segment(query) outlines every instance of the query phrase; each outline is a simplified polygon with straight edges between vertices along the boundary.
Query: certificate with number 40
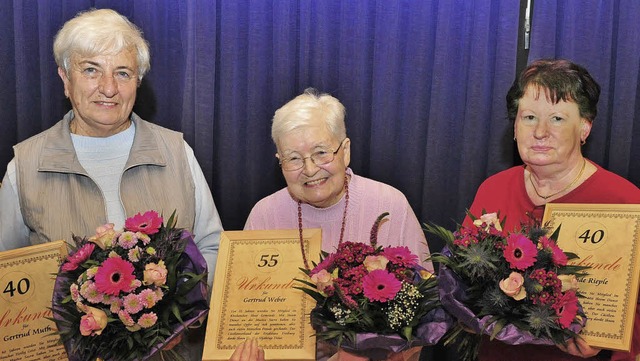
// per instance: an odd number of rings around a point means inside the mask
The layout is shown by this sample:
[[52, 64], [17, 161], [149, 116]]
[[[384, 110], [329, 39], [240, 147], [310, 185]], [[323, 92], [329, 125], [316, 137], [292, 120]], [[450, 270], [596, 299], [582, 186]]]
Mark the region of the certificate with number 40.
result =
[[0, 360], [23, 361], [45, 360], [52, 361], [68, 360], [64, 347], [59, 341], [60, 337], [55, 333], [57, 329], [55, 324], [52, 320], [51, 302], [55, 280], [55, 275], [58, 271], [59, 265], [67, 254], [67, 249], [64, 241], [56, 241], [7, 251], [0, 252], [0, 341]]
[[574, 264], [588, 266], [587, 275], [579, 280], [579, 292], [586, 297], [579, 299], [587, 316], [587, 324], [580, 334], [591, 346], [615, 350], [630, 351], [637, 302], [640, 273], [640, 204], [546, 204], [543, 222], [552, 232], [559, 227], [558, 245], [565, 251], [577, 254], [580, 258], [571, 262]]

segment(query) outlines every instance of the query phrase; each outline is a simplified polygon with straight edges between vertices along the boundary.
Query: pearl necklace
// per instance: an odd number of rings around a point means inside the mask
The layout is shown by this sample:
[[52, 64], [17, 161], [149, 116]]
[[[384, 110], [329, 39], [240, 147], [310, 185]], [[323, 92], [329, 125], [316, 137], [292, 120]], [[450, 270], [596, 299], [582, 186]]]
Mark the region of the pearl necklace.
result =
[[562, 189], [559, 191], [546, 196], [541, 195], [538, 191], [532, 179], [532, 172], [530, 171], [528, 179], [536, 195], [542, 199], [546, 200], [557, 195], [562, 193], [571, 188], [581, 177], [585, 169], [586, 165], [586, 159], [583, 158], [583, 164], [581, 169], [579, 173], [575, 179], [570, 183]]
[[[306, 269], [310, 270], [304, 248], [303, 230], [302, 219], [302, 212], [301, 201], [299, 200], [297, 201], [299, 238], [304, 264]], [[345, 228], [349, 198], [349, 191], [347, 175], [345, 174], [344, 184], [345, 196], [345, 203], [342, 220], [340, 236], [339, 240], [339, 244], [341, 244], [343, 239]]]

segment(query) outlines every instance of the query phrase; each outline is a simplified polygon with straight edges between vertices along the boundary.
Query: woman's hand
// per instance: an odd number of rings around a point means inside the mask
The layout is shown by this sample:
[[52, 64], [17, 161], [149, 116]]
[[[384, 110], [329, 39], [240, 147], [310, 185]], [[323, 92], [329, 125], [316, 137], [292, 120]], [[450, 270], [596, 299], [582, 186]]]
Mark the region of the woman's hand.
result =
[[265, 361], [264, 351], [258, 344], [257, 340], [250, 338], [239, 344], [229, 360], [230, 361]]
[[599, 353], [601, 349], [592, 347], [587, 344], [585, 340], [579, 337], [571, 339], [567, 342], [566, 346], [561, 345], [557, 345], [561, 350], [574, 356], [585, 358], [587, 358], [595, 356]]

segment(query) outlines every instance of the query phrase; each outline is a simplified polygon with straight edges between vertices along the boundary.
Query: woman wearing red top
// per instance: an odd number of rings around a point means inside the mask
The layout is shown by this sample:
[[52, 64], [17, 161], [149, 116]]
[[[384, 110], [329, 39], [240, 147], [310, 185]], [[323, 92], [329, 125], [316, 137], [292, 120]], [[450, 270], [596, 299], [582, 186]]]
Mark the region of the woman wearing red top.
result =
[[[470, 210], [471, 214], [480, 215], [484, 209], [488, 212], [500, 212], [500, 217], [506, 217], [505, 230], [511, 230], [534, 220], [541, 221], [546, 203], [640, 203], [640, 189], [625, 179], [587, 160], [582, 154], [581, 147], [586, 141], [597, 113], [597, 104], [600, 93], [600, 87], [583, 67], [565, 60], [538, 60], [529, 65], [514, 82], [506, 97], [509, 120], [514, 122], [514, 139], [524, 165], [511, 168], [491, 176], [480, 185]], [[631, 352], [609, 352], [590, 347], [581, 339], [570, 340], [566, 347], [530, 345], [511, 346], [500, 342], [482, 342], [479, 360], [581, 360], [586, 359], [633, 360], [640, 349], [640, 310], [637, 310]], [[467, 217], [465, 225], [472, 224], [471, 220]]]

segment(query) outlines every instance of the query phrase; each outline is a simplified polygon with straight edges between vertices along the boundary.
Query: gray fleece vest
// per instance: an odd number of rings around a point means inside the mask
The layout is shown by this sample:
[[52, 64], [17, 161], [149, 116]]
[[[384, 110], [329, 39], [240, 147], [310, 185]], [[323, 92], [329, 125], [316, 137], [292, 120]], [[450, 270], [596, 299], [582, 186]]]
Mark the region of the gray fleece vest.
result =
[[[49, 129], [14, 146], [17, 188], [23, 218], [30, 231], [30, 244], [36, 244], [63, 239], [72, 242], [71, 234], [88, 237], [94, 234], [97, 227], [106, 223], [106, 205], [100, 189], [88, 175], [77, 159], [70, 136], [69, 123], [74, 114], [71, 110], [62, 120]], [[186, 156], [182, 134], [145, 121], [133, 113], [131, 119], [135, 123], [136, 131], [132, 147], [121, 179], [120, 194], [126, 217], [131, 217], [137, 213], [152, 210], [164, 215], [165, 221], [176, 210], [178, 226], [192, 231], [195, 219], [195, 187]]]

